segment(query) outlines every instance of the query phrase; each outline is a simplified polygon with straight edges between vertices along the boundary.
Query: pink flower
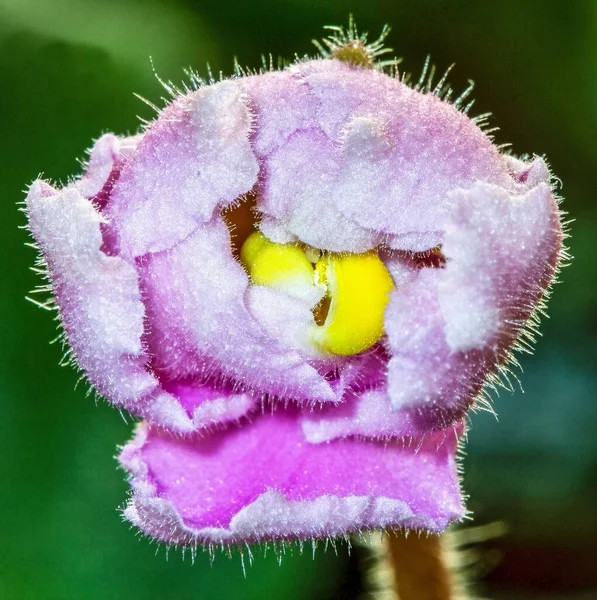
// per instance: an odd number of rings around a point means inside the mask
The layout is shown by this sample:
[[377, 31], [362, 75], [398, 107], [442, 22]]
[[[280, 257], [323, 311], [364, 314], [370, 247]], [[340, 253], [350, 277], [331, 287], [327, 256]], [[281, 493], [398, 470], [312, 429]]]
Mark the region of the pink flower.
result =
[[145, 420], [119, 458], [131, 475], [133, 493], [124, 515], [149, 535], [176, 544], [218, 543], [341, 535], [361, 528], [404, 527], [438, 532], [464, 514], [454, 456], [465, 414], [510, 362], [512, 349], [526, 345], [536, 325], [536, 316], [558, 265], [562, 239], [560, 216], [544, 160], [525, 162], [503, 154], [460, 105], [442, 100], [443, 83], [434, 90], [415, 88], [371, 65], [378, 47], [344, 39], [347, 44], [331, 44], [330, 57], [298, 62], [285, 69], [220, 81], [175, 98], [140, 135], [126, 139], [107, 134], [95, 142], [84, 177], [59, 190], [40, 180], [31, 185], [27, 200], [30, 228], [42, 252], [68, 341], [78, 365], [103, 397]]

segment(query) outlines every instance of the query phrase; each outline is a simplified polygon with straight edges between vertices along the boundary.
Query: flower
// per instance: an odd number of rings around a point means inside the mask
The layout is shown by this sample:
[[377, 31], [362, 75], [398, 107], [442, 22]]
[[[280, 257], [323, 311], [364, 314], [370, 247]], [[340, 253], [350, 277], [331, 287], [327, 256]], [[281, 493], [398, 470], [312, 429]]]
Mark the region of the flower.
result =
[[84, 176], [59, 190], [41, 180], [32, 184], [26, 201], [31, 233], [38, 242], [67, 338], [78, 366], [105, 399], [144, 419], [119, 459], [130, 474], [133, 493], [124, 515], [151, 536], [173, 544], [218, 544], [342, 535], [362, 528], [401, 527], [438, 532], [465, 514], [454, 457], [466, 413], [512, 361], [512, 349], [526, 347], [561, 256], [562, 228], [548, 168], [541, 157], [526, 162], [503, 153], [462, 107], [465, 94], [450, 105], [443, 80], [433, 89], [428, 79], [413, 88], [375, 61], [384, 50], [380, 41], [369, 45], [350, 28], [328, 39], [323, 58], [298, 61], [283, 70], [269, 70], [201, 86], [175, 98], [140, 135], [124, 138], [106, 134], [94, 144]]

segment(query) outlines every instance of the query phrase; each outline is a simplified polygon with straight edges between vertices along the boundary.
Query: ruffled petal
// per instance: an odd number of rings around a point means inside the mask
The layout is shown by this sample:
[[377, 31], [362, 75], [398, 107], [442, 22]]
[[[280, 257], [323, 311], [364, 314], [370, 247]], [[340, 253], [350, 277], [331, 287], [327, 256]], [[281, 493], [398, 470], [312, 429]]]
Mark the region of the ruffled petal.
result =
[[[463, 113], [433, 95], [417, 93], [396, 78], [389, 78], [373, 70], [358, 69], [337, 61], [313, 61], [296, 65], [278, 79], [290, 82], [305, 101], [295, 119], [285, 117], [283, 133], [275, 133], [269, 125], [268, 137], [277, 140], [268, 144], [262, 170], [263, 187], [257, 205], [265, 215], [264, 233], [272, 233], [276, 239], [297, 239], [316, 247], [333, 251], [363, 252], [384, 242], [391, 248], [418, 252], [432, 248], [442, 242], [449, 208], [448, 193], [457, 188], [468, 188], [480, 181], [496, 184], [513, 191], [517, 184], [510, 167], [485, 133]], [[283, 88], [274, 92], [274, 79], [268, 81], [268, 89], [272, 95], [286, 97]], [[253, 87], [246, 86], [251, 97]], [[255, 143], [259, 153], [262, 143]]]
[[456, 190], [450, 194], [450, 213], [442, 249], [447, 261], [444, 269], [423, 269], [414, 282], [393, 292], [386, 314], [386, 326], [392, 358], [389, 364], [389, 391], [395, 410], [405, 406], [427, 405], [446, 408], [465, 407], [472, 402], [492, 373], [505, 362], [556, 273], [562, 242], [561, 222], [556, 202], [547, 183], [543, 181], [525, 193], [514, 195], [497, 186], [479, 183], [469, 190]]
[[491, 141], [466, 115], [432, 95], [420, 95], [396, 80], [387, 93], [372, 94], [378, 100], [361, 105], [345, 126], [341, 140], [340, 170], [332, 201], [345, 217], [368, 229], [387, 234], [393, 248], [416, 251], [432, 248], [441, 241], [450, 208], [448, 194], [456, 188], [469, 188], [477, 182], [495, 183], [513, 191], [515, 186], [504, 161]]
[[36, 181], [30, 188], [26, 201], [30, 228], [38, 244], [48, 268], [48, 272], [65, 331], [79, 366], [102, 394], [118, 405], [133, 409], [156, 390], [157, 380], [145, 370], [147, 358], [141, 343], [144, 309], [141, 301], [136, 270], [120, 258], [105, 255], [101, 250], [102, 240], [100, 229], [102, 218], [91, 202], [84, 198], [75, 186], [58, 191], [43, 181]]
[[31, 187], [26, 201], [30, 227], [44, 258], [63, 325], [76, 362], [101, 395], [114, 404], [179, 433], [186, 433], [239, 418], [254, 407], [254, 399], [222, 388], [216, 394], [208, 386], [194, 385], [192, 393], [182, 386], [172, 386], [165, 391], [149, 366], [150, 359], [143, 341], [145, 312], [141, 297], [136, 269], [120, 258], [106, 255], [102, 250], [103, 241], [101, 229], [103, 218], [91, 201], [81, 196], [79, 186], [74, 185], [59, 192], [43, 181], [37, 181]]
[[465, 410], [460, 407], [451, 409], [427, 404], [420, 406], [414, 406], [393, 410], [387, 384], [388, 357], [380, 344], [354, 364], [350, 385], [346, 389], [342, 402], [335, 405], [316, 406], [302, 411], [300, 419], [303, 433], [309, 442], [317, 444], [340, 438], [355, 436], [372, 440], [399, 440], [405, 438], [421, 438], [430, 432], [449, 428], [462, 419]]
[[225, 206], [251, 190], [256, 183], [259, 166], [249, 142], [251, 115], [241, 88], [234, 81], [224, 81], [179, 98], [163, 111], [155, 123], [147, 130], [133, 157], [127, 163], [114, 187], [107, 215], [116, 231], [121, 255], [130, 258], [169, 248], [184, 239], [202, 223], [211, 219], [216, 208]]
[[264, 160], [264, 183], [258, 202], [259, 209], [267, 216], [277, 221], [294, 237], [311, 246], [332, 251], [362, 252], [374, 248], [382, 239], [373, 231], [367, 230], [343, 216], [332, 201], [339, 167], [337, 148], [321, 129], [298, 130], [278, 149]]
[[316, 119], [319, 126], [330, 140], [335, 142], [340, 140], [343, 130], [351, 115], [363, 105], [373, 102], [379, 102], [385, 94], [387, 86], [402, 85], [398, 80], [393, 80], [374, 70], [356, 68], [340, 61], [332, 60], [314, 60], [292, 66], [291, 70], [307, 84], [317, 102], [317, 108]]
[[317, 101], [311, 93], [308, 85], [293, 70], [290, 69], [278, 72], [270, 72], [265, 77], [261, 75], [243, 78], [238, 80], [238, 84], [247, 94], [249, 103], [254, 116], [254, 127], [251, 138], [251, 143], [257, 155], [261, 157], [265, 157], [278, 148], [295, 132], [316, 127], [316, 121]]
[[440, 532], [452, 521], [462, 518], [464, 514], [455, 460], [456, 438], [453, 430], [438, 433], [408, 445], [403, 442], [376, 443], [342, 438], [326, 444], [309, 444], [303, 436], [296, 411], [280, 411], [255, 415], [253, 421], [217, 432], [208, 437], [183, 441], [146, 424], [141, 425], [134, 440], [125, 447], [119, 459], [129, 472], [134, 493], [125, 512], [125, 517], [149, 535], [168, 543], [194, 545], [198, 543], [230, 544], [271, 539], [303, 539], [343, 535], [358, 530], [392, 526]]
[[301, 422], [304, 435], [310, 443], [318, 444], [350, 436], [357, 436], [362, 439], [379, 440], [399, 440], [405, 438], [417, 438], [438, 430], [448, 428], [458, 422], [463, 416], [464, 410], [450, 409], [434, 406], [410, 407], [393, 410], [389, 393], [385, 387], [362, 392], [349, 390], [340, 404], [313, 408], [309, 411], [303, 411]]
[[134, 152], [142, 136], [136, 136], [121, 138], [112, 134], [105, 134], [96, 141], [89, 153], [89, 159], [83, 177], [75, 183], [81, 194], [88, 199], [92, 199], [95, 205], [103, 209], [108, 202], [113, 186], [119, 175], [123, 165]]
[[442, 249], [448, 260], [446, 271], [439, 284], [440, 304], [446, 323], [446, 338], [452, 352], [463, 351], [490, 343], [505, 345], [520, 332], [553, 278], [561, 246], [562, 236], [557, 205], [547, 182], [542, 182], [523, 195], [511, 196], [506, 190], [493, 186], [478, 184], [468, 192], [456, 191], [452, 194], [453, 209], [446, 230], [446, 238]]
[[253, 317], [246, 304], [249, 282], [247, 274], [231, 254], [229, 232], [222, 220], [218, 218], [200, 228], [185, 241], [169, 251], [145, 256], [139, 263], [150, 331], [146, 341], [154, 359], [154, 367], [170, 381], [190, 377], [207, 378], [222, 378], [235, 381], [237, 385], [258, 394], [301, 399], [311, 402], [340, 400], [324, 377], [309, 363], [305, 355], [284, 345], [284, 336], [279, 340], [269, 334]]
[[[167, 381], [163, 386], [176, 401], [179, 405], [183, 407], [192, 422], [192, 427], [186, 428], [195, 431], [207, 430], [237, 420], [246, 415], [257, 405], [257, 398], [253, 395], [235, 390], [235, 386], [227, 382], [220, 381], [199, 383], [192, 380]], [[156, 422], [161, 425], [161, 419]]]

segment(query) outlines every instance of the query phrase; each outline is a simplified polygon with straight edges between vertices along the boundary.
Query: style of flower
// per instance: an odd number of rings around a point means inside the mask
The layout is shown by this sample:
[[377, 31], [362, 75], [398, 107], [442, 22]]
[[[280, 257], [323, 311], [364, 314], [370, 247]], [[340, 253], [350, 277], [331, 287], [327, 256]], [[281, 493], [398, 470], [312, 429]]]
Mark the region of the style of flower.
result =
[[26, 203], [31, 232], [39, 245], [68, 342], [78, 365], [102, 397], [144, 419], [119, 458], [130, 474], [133, 493], [124, 516], [152, 537], [174, 544], [218, 544], [345, 535], [364, 528], [400, 527], [437, 532], [465, 514], [455, 458], [465, 416], [508, 365], [514, 348], [527, 346], [561, 254], [562, 228], [548, 168], [540, 157], [527, 162], [502, 153], [464, 106], [465, 94], [450, 104], [444, 79], [434, 88], [426, 77], [413, 87], [376, 60], [384, 51], [381, 40], [369, 45], [351, 29], [335, 29], [322, 58], [299, 60], [284, 69], [241, 75], [178, 94], [137, 137], [102, 136], [93, 147], [84, 176], [59, 190], [40, 180], [31, 185]]

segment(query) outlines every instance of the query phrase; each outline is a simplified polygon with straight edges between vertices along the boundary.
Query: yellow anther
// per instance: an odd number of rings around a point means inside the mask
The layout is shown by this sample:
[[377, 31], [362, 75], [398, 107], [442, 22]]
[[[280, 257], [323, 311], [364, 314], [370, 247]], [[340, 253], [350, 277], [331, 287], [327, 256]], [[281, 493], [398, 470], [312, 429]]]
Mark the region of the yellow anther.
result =
[[392, 279], [385, 265], [374, 251], [358, 254], [346, 254], [328, 253], [320, 255], [314, 249], [304, 248], [298, 245], [273, 243], [258, 231], [249, 236], [242, 247], [240, 257], [248, 272], [253, 284], [267, 286], [307, 300], [313, 308], [314, 319], [311, 337], [313, 345], [323, 353], [341, 355], [352, 355], [363, 351], [374, 345], [384, 333], [384, 313], [393, 285]]
[[386, 267], [377, 254], [373, 251], [361, 254], [326, 254], [316, 264], [316, 278], [327, 285], [327, 295], [330, 300], [329, 309], [324, 323], [315, 330], [315, 342], [324, 351], [339, 355], [349, 355], [361, 352], [371, 347], [380, 339], [384, 332], [384, 313], [393, 285], [392, 279]]
[[266, 286], [283, 291], [294, 296], [313, 298], [317, 295], [317, 290], [314, 286], [313, 281], [314, 270], [305, 253], [298, 245], [276, 243], [269, 240], [259, 232], [254, 232], [246, 240], [241, 250], [241, 261], [245, 266], [254, 284]]

